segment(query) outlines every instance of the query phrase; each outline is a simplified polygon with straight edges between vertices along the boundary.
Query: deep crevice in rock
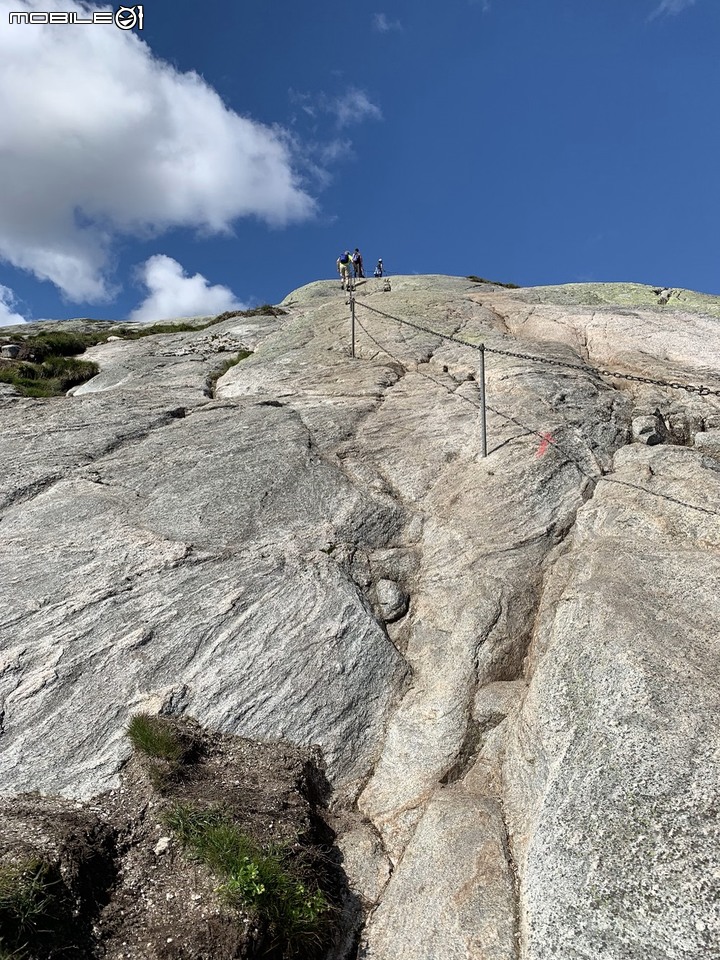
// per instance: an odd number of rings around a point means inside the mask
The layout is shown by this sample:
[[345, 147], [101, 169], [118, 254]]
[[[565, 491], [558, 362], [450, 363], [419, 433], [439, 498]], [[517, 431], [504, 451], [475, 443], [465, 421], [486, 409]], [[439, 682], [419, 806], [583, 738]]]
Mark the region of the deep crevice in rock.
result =
[[504, 829], [503, 848], [512, 879], [513, 889], [513, 905], [514, 909], [513, 924], [514, 928], [513, 945], [517, 960], [524, 954], [524, 945], [522, 941], [521, 904], [522, 904], [521, 893], [520, 870], [513, 851], [509, 828], [502, 797], [498, 805], [500, 817]]
[[447, 785], [454, 783], [462, 778], [472, 765], [476, 758], [478, 750], [482, 742], [484, 731], [474, 719], [470, 717], [467, 724], [466, 734], [453, 766], [441, 777], [440, 784]]

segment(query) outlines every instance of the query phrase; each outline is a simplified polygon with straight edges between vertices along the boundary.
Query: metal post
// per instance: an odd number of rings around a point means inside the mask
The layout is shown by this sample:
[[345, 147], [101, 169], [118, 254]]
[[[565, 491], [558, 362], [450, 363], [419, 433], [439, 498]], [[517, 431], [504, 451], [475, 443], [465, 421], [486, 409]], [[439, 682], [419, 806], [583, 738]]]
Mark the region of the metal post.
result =
[[355, 301], [354, 290], [350, 289], [350, 297], [349, 301], [351, 310], [351, 355], [354, 359], [356, 355], [355, 350]]
[[486, 413], [485, 377], [484, 344], [481, 344], [479, 348], [480, 361], [479, 366], [479, 377], [481, 408], [481, 442], [482, 458], [487, 457]]

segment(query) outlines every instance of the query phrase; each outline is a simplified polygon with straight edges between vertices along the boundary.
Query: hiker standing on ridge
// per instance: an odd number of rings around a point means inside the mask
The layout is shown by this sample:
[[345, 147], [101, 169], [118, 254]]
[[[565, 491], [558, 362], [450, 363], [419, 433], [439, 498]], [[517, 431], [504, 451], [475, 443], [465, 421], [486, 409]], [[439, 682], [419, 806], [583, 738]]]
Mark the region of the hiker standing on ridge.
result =
[[337, 260], [337, 270], [341, 277], [341, 289], [350, 289], [350, 271], [352, 263], [352, 259], [349, 251], [345, 251]]
[[354, 278], [365, 278], [362, 256], [358, 248], [355, 248], [352, 259], [354, 274]]
[[383, 267], [383, 263], [382, 259], [379, 259], [374, 272], [374, 277], [382, 277], [384, 268]]

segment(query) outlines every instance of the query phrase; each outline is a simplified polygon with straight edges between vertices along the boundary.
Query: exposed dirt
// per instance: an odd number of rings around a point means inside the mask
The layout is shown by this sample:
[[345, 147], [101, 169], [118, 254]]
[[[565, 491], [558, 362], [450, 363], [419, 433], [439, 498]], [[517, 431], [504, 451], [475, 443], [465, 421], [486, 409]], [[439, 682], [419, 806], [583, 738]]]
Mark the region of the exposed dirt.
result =
[[[49, 900], [42, 917], [30, 918], [20, 940], [3, 912], [0, 888], [0, 960], [19, 956], [28, 960], [121, 960], [233, 960], [261, 956], [268, 958], [342, 956], [341, 943], [353, 942], [352, 929], [360, 920], [360, 912], [349, 892], [333, 842], [335, 836], [322, 815], [329, 793], [318, 752], [285, 743], [261, 743], [209, 732], [189, 720], [169, 721], [182, 738], [187, 750], [179, 766], [139, 755], [131, 757], [123, 771], [121, 787], [88, 803], [30, 795], [0, 801], [0, 871], [40, 862], [45, 866]], [[180, 802], [201, 810], [219, 809], [261, 848], [282, 847], [309, 888], [320, 887], [330, 904], [332, 919], [323, 944], [291, 949], [276, 938], [258, 915], [225, 905], [217, 894], [220, 878], [186, 852], [163, 820], [167, 812]]]

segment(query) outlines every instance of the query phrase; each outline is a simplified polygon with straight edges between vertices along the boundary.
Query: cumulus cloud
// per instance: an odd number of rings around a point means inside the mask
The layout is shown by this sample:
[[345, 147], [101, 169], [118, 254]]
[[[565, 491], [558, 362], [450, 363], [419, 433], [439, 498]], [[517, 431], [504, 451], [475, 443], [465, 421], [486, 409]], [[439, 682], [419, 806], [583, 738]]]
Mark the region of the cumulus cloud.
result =
[[150, 321], [172, 319], [179, 317], [216, 315], [229, 310], [245, 309], [246, 305], [239, 302], [228, 287], [220, 285], [210, 285], [206, 278], [200, 274], [188, 276], [177, 261], [167, 255], [155, 255], [144, 263], [140, 271], [142, 281], [148, 289], [150, 295], [132, 313], [128, 319], [135, 321]]
[[0, 326], [4, 326], [21, 324], [26, 322], [25, 318], [12, 310], [17, 304], [17, 299], [11, 289], [0, 284]]
[[669, 15], [678, 14], [695, 3], [695, 0], [662, 0], [658, 7], [650, 14], [650, 19], [663, 15]]
[[77, 0], [0, 0], [0, 139], [0, 258], [57, 285], [68, 299], [98, 301], [113, 297], [108, 268], [113, 242], [119, 235], [152, 236], [174, 227], [189, 227], [208, 232], [229, 231], [235, 218], [253, 216], [277, 226], [314, 215], [315, 203], [297, 180], [290, 141], [282, 129], [262, 124], [229, 110], [217, 94], [197, 73], [183, 73], [155, 57], [139, 35], [108, 25], [8, 25], [9, 11], [73, 11], [86, 17], [89, 10], [100, 9]]
[[373, 26], [376, 31], [384, 33], [392, 31], [398, 31], [402, 30], [402, 26], [399, 20], [390, 21], [385, 13], [375, 13], [373, 19]]

